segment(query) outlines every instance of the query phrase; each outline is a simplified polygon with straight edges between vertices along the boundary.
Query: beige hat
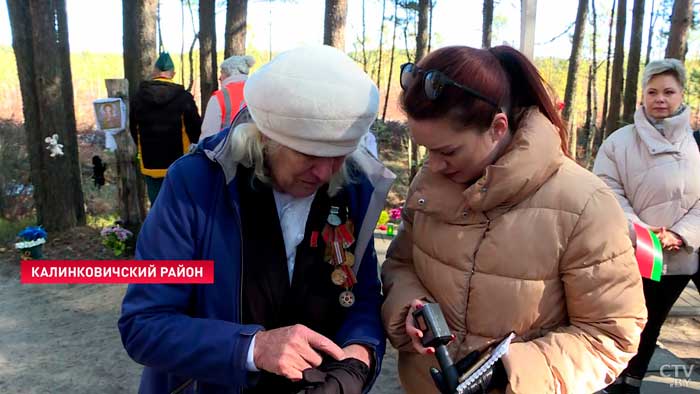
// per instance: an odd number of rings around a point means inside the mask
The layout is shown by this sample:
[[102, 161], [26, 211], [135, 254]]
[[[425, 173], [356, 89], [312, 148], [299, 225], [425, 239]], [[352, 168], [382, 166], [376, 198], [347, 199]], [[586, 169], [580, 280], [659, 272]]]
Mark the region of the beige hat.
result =
[[313, 156], [332, 157], [350, 154], [355, 150], [359, 142], [376, 118], [379, 96], [376, 86], [354, 61], [338, 49], [328, 46], [309, 46], [291, 50], [280, 54], [249, 77], [244, 87], [244, 96], [251, 115], [256, 125], [268, 138], [297, 151]]

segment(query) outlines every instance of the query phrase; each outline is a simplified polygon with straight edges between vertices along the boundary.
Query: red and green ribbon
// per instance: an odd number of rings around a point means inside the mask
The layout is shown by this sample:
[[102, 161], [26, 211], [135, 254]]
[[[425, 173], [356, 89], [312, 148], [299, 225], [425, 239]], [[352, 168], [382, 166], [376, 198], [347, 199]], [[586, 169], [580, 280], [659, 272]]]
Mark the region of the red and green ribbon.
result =
[[634, 228], [636, 235], [636, 249], [635, 253], [640, 271], [642, 277], [656, 281], [660, 281], [663, 268], [663, 252], [661, 244], [656, 234], [647, 228], [635, 223]]

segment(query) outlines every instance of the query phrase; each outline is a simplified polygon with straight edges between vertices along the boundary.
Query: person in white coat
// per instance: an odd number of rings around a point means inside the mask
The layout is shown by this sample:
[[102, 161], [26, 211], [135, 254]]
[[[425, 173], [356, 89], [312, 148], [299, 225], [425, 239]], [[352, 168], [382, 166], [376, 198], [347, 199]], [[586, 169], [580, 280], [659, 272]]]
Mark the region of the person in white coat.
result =
[[615, 193], [630, 222], [630, 235], [635, 243], [633, 224], [638, 224], [656, 233], [663, 247], [664, 275], [659, 283], [645, 278], [643, 282], [648, 316], [648, 322], [642, 334], [638, 352], [615, 383], [606, 389], [606, 393], [639, 393], [641, 384], [655, 349], [660, 330], [673, 305], [698, 269], [698, 250], [700, 239], [700, 154], [690, 126], [690, 108], [683, 103], [686, 73], [682, 63], [674, 58], [649, 62], [643, 74], [643, 103], [636, 110], [633, 123], [614, 132], [605, 141], [598, 152], [593, 170]]

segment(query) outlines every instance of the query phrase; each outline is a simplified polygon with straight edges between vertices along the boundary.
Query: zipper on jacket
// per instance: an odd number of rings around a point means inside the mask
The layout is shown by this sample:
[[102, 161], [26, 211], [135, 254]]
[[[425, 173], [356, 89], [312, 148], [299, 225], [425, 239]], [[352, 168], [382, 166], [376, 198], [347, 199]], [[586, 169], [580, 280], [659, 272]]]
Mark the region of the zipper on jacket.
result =
[[[473, 278], [474, 272], [475, 274], [476, 256], [482, 243], [490, 229], [490, 225], [491, 221], [485, 213], [483, 213], [487, 220], [486, 224], [486, 228], [483, 233], [475, 250], [472, 258], [473, 262], [471, 270], [471, 274], [469, 278], [469, 282], [467, 286], [467, 290], [466, 308], [469, 309], [469, 301], [471, 293], [471, 282]], [[465, 318], [465, 327], [467, 332], [469, 331], [469, 327]], [[468, 311], [467, 314], [468, 317]]]
[[[242, 223], [240, 215], [240, 210], [238, 202], [234, 201], [234, 208], [236, 212], [236, 216], [239, 230], [240, 252], [240, 261], [239, 288], [238, 311], [238, 324], [242, 324], [242, 309], [243, 287], [244, 262], [243, 261], [244, 257], [243, 242], [242, 227]], [[238, 394], [242, 393], [242, 389], [238, 388]]]
[[194, 384], [195, 386], [195, 394], [196, 392], [196, 382], [194, 379], [190, 378], [182, 384], [174, 389], [174, 390], [169, 393], [172, 394], [179, 394], [183, 392], [186, 389]]

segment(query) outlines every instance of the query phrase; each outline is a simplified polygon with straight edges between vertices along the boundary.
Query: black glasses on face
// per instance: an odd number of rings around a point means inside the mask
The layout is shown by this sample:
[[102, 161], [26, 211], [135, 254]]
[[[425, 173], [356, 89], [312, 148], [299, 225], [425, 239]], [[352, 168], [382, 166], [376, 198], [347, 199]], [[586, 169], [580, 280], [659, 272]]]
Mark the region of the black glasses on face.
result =
[[498, 104], [491, 99], [470, 88], [458, 83], [454, 81], [438, 70], [422, 70], [413, 63], [406, 63], [401, 66], [400, 73], [400, 83], [401, 87], [405, 92], [411, 85], [419, 74], [423, 74], [422, 80], [425, 94], [428, 99], [432, 101], [436, 100], [442, 92], [445, 86], [454, 86], [487, 103], [500, 110]]

